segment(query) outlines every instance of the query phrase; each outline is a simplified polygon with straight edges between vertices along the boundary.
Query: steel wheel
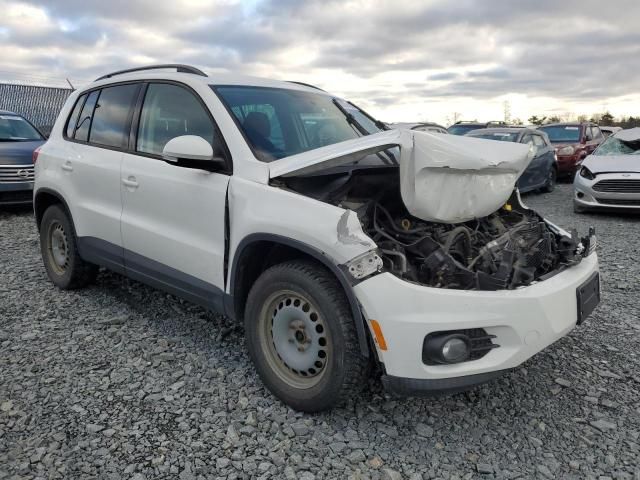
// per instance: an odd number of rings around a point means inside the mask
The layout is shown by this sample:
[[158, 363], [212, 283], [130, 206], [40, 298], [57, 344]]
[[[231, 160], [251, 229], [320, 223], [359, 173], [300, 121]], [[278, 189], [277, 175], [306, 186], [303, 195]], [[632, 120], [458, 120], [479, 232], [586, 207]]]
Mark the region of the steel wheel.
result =
[[317, 385], [323, 377], [327, 360], [331, 352], [331, 344], [328, 330], [323, 319], [310, 301], [301, 294], [291, 291], [278, 291], [269, 297], [261, 311], [259, 331], [263, 348], [271, 368], [283, 382], [294, 388], [305, 389]]
[[70, 256], [68, 238], [64, 228], [61, 223], [55, 221], [50, 224], [48, 231], [48, 251], [50, 264], [51, 266], [57, 274], [62, 275], [65, 273], [69, 265]]

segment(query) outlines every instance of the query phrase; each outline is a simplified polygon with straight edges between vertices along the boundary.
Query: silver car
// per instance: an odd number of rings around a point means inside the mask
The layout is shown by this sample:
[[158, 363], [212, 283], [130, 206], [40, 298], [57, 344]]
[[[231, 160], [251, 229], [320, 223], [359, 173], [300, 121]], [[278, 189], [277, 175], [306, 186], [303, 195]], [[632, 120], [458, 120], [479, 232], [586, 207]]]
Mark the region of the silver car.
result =
[[640, 127], [619, 131], [612, 135], [595, 150], [593, 154], [585, 158], [574, 180], [574, 211], [579, 213], [588, 210], [619, 209], [632, 210], [640, 210]]

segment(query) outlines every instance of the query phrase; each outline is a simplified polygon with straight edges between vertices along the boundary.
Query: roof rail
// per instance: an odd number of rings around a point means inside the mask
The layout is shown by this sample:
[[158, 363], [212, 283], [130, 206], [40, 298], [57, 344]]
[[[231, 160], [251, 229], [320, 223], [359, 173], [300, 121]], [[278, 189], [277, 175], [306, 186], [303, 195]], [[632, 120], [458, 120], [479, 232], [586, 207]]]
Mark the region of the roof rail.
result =
[[135, 72], [142, 71], [150, 70], [171, 68], [175, 68], [177, 72], [182, 73], [189, 73], [207, 77], [206, 73], [197, 68], [188, 65], [180, 64], [160, 64], [158, 65], [152, 65], [143, 67], [139, 67], [122, 70], [113, 72], [102, 76], [96, 79], [95, 81], [99, 81], [105, 79], [118, 75]]
[[307, 83], [296, 81], [288, 81], [288, 83], [292, 83], [304, 86], [318, 90], [322, 91], [326, 91], [318, 87]]

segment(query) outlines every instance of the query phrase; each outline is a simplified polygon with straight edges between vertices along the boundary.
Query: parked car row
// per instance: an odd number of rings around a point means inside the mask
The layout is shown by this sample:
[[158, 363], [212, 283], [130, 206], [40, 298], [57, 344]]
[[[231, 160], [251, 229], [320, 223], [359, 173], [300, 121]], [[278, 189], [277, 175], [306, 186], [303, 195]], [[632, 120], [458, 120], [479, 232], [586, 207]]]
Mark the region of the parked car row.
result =
[[10, 205], [27, 204], [32, 203], [34, 174], [33, 154], [36, 149], [44, 143], [45, 138], [39, 130], [23, 117], [12, 112], [0, 110], [0, 205]]

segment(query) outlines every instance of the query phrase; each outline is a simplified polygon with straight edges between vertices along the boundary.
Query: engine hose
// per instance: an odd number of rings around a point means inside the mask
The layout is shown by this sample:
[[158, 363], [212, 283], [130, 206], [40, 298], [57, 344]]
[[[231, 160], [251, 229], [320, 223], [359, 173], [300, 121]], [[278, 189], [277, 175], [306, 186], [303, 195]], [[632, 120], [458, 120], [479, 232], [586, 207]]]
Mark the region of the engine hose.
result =
[[460, 235], [465, 235], [467, 240], [465, 244], [465, 257], [467, 257], [467, 261], [469, 264], [472, 260], [471, 253], [471, 249], [472, 239], [470, 234], [468, 228], [463, 226], [459, 226], [450, 231], [446, 241], [443, 246], [444, 250], [448, 253], [453, 245]]

